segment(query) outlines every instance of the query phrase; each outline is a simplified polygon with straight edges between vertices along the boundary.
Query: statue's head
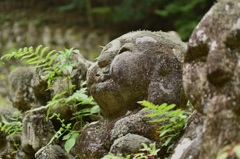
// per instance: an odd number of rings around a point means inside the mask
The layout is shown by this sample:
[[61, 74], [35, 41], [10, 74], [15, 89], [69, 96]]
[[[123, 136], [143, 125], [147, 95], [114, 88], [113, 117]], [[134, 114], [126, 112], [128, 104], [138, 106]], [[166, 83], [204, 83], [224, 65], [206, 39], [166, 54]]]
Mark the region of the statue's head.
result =
[[210, 107], [214, 108], [218, 107], [220, 110], [229, 107], [237, 110], [240, 114], [240, 88], [239, 90], [240, 82], [240, 57], [239, 53], [240, 47], [240, 18], [239, 1], [238, 3], [234, 0], [228, 0], [226, 1], [222, 1], [213, 6], [197, 26], [190, 37], [188, 44], [188, 50], [185, 55], [183, 81], [186, 94], [188, 98], [199, 112], [206, 114], [208, 114]]
[[88, 86], [91, 94], [99, 105], [104, 116], [109, 119], [113, 119], [125, 114], [127, 112], [139, 108], [138, 101], [144, 100], [148, 100], [156, 104], [160, 104], [164, 102], [178, 104], [176, 105], [181, 105], [185, 100], [182, 89], [182, 62], [183, 54], [185, 51], [185, 44], [178, 39], [166, 33], [160, 32], [137, 31], [135, 32], [131, 32], [120, 37], [107, 44], [103, 49], [97, 61], [89, 69], [87, 77]]

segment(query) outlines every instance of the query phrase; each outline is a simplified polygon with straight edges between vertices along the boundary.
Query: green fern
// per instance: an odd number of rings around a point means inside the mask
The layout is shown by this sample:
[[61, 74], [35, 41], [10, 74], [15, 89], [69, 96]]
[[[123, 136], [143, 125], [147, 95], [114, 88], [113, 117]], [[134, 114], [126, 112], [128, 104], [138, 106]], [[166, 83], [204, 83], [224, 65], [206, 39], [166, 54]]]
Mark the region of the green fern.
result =
[[184, 127], [190, 115], [190, 113], [180, 109], [173, 109], [177, 106], [175, 104], [171, 104], [169, 105], [166, 103], [164, 103], [160, 105], [156, 105], [148, 101], [144, 100], [144, 101], [137, 102], [140, 104], [145, 107], [141, 110], [152, 110], [155, 112], [145, 115], [145, 116], [149, 118], [155, 118], [149, 121], [152, 122], [159, 122], [164, 123], [163, 126], [162, 126], [159, 128], [160, 140], [164, 143], [163, 146], [168, 146], [168, 150], [170, 150], [173, 148], [174, 144], [173, 140], [179, 135], [181, 131]]
[[[79, 50], [75, 50], [74, 48], [68, 49], [63, 50], [65, 51], [59, 51], [53, 50], [49, 51], [48, 47], [44, 47], [41, 45], [34, 49], [32, 47], [20, 49], [16, 52], [9, 53], [0, 58], [2, 63], [5, 60], [10, 60], [12, 57], [21, 61], [26, 65], [30, 65], [40, 69], [39, 70], [38, 74], [45, 73], [45, 79], [48, 84], [48, 90], [54, 88], [53, 80], [54, 81], [58, 79], [66, 80], [68, 84], [67, 88], [61, 92], [57, 94], [44, 106], [30, 110], [30, 111], [46, 110], [47, 120], [50, 119], [55, 118], [61, 122], [61, 127], [51, 139], [48, 144], [49, 146], [53, 141], [58, 139], [63, 136], [64, 140], [66, 140], [65, 149], [68, 153], [74, 145], [77, 138], [80, 132], [76, 131], [76, 127], [82, 127], [86, 124], [82, 117], [99, 114], [99, 108], [93, 100], [93, 98], [88, 96], [87, 93], [86, 82], [82, 82], [81, 89], [72, 94], [72, 90], [76, 86], [71, 84], [71, 74], [76, 63], [73, 62], [72, 57], [72, 53], [80, 54]], [[65, 123], [64, 119], [60, 119], [60, 114], [54, 114], [50, 117], [50, 112], [53, 107], [60, 105], [61, 104], [68, 106], [76, 107], [77, 111], [73, 114], [72, 120], [76, 121], [73, 125], [70, 123]], [[8, 130], [7, 125], [11, 126], [10, 128], [14, 127], [8, 124], [4, 125], [0, 123], [0, 128]], [[83, 105], [89, 105], [85, 108], [77, 108], [77, 107]], [[64, 138], [64, 134], [67, 134]]]
[[8, 53], [1, 57], [1, 61], [13, 59], [12, 58], [18, 59], [24, 64], [33, 66], [37, 68], [41, 68], [41, 72], [40, 73], [44, 71], [48, 71], [49, 73], [46, 77], [48, 84], [50, 87], [50, 83], [54, 80], [52, 78], [59, 71], [56, 69], [60, 62], [60, 61], [56, 64], [53, 67], [53, 63], [55, 59], [59, 56], [59, 52], [58, 52], [55, 50], [48, 51], [49, 49], [48, 47], [44, 47], [41, 45], [39, 45], [34, 51], [33, 47], [27, 47], [21, 48], [16, 52]]
[[[4, 60], [9, 60], [12, 58], [19, 59], [27, 65], [33, 65], [38, 67], [51, 66], [52, 64], [52, 63], [58, 54], [55, 49], [49, 52], [46, 51], [50, 48], [46, 47], [43, 47], [42, 45], [39, 45], [34, 51], [33, 47], [27, 47], [21, 48], [16, 52], [14, 52], [7, 54], [1, 57], [2, 62]], [[43, 63], [42, 65], [38, 65], [41, 63]]]
[[14, 111], [13, 117], [12, 117], [9, 119], [7, 119], [3, 116], [1, 116], [0, 129], [0, 131], [6, 132], [11, 137], [15, 135], [16, 134], [20, 134], [22, 130], [22, 126], [21, 119], [22, 121], [22, 116], [21, 112], [17, 111], [15, 113]]

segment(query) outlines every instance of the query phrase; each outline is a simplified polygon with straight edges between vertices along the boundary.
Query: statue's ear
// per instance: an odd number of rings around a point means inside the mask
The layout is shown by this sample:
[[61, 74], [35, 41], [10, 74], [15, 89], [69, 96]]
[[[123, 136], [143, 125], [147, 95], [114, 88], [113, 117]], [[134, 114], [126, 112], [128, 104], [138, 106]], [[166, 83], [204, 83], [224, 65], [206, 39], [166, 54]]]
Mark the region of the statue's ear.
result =
[[157, 43], [157, 39], [156, 41], [153, 37], [149, 36], [144, 36], [142, 37], [136, 38], [136, 44], [141, 43]]

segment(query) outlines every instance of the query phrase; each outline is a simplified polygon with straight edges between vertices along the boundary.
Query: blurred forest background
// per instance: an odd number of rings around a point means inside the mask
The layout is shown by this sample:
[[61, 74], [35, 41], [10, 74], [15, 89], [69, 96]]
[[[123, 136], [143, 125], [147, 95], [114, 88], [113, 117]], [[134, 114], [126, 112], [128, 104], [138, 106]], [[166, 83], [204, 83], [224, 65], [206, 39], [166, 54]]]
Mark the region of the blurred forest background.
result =
[[[0, 57], [6, 53], [14, 51], [22, 47], [37, 46], [41, 44], [45, 46], [49, 46], [53, 49], [74, 48], [79, 49], [86, 58], [92, 60], [98, 56], [101, 50], [99, 46], [103, 46], [113, 39], [127, 32], [136, 30], [167, 31], [176, 31], [182, 37], [183, 41], [187, 41], [193, 30], [204, 15], [210, 8], [214, 4], [215, 0], [41, 0], [0, 0]], [[7, 88], [7, 74], [15, 67], [17, 63], [13, 62], [6, 65], [0, 64], [0, 102], [1, 96], [5, 97], [8, 93]]]

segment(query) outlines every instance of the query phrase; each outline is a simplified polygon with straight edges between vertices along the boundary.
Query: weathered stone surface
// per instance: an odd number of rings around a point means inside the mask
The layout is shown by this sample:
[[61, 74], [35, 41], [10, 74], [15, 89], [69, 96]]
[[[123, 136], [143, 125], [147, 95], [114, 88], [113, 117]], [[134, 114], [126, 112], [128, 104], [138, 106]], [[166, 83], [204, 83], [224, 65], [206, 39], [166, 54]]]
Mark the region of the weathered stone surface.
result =
[[186, 94], [192, 103], [198, 111], [206, 115], [206, 121], [204, 122], [202, 139], [199, 158], [216, 158], [217, 152], [225, 146], [234, 142], [240, 143], [240, 118], [239, 114], [240, 110], [240, 55], [239, 57], [240, 49], [240, 0], [219, 0], [204, 17], [193, 32], [188, 43], [188, 50], [185, 57], [183, 81]]
[[49, 145], [40, 150], [35, 154], [36, 159], [73, 159], [74, 157], [68, 154], [58, 145]]
[[[5, 158], [7, 158], [7, 156], [14, 156], [13, 152], [17, 150], [16, 149], [14, 146], [16, 144], [20, 144], [20, 135], [18, 134], [14, 134], [16, 135], [9, 136], [7, 132], [0, 130], [0, 157]], [[1, 107], [0, 105], [0, 122], [2, 125], [2, 126], [6, 124], [5, 122], [11, 122], [15, 116], [16, 117], [18, 113], [19, 115], [19, 123], [21, 120], [21, 114], [16, 108], [10, 107]], [[6, 121], [3, 121], [4, 120]]]
[[34, 155], [32, 154], [28, 154], [21, 150], [21, 148], [19, 148], [17, 154], [16, 154], [14, 159], [35, 159]]
[[106, 121], [102, 120], [97, 122], [91, 123], [84, 128], [80, 137], [77, 141], [75, 148], [76, 153], [79, 158], [80, 159], [98, 159], [102, 157], [106, 154], [108, 153], [109, 147], [108, 149], [104, 147], [105, 143], [103, 141], [102, 137], [104, 133], [106, 130]]
[[179, 140], [174, 149], [171, 157], [169, 158], [174, 159], [194, 159], [199, 157], [199, 153], [200, 151], [202, 138], [203, 128], [203, 122], [204, 118], [201, 114], [196, 111], [195, 110], [189, 119], [187, 125], [186, 125], [184, 130], [183, 135]]
[[[47, 71], [41, 71], [41, 68], [37, 69], [32, 81], [32, 85], [36, 99], [40, 102], [41, 105], [46, 105], [48, 101], [56, 95], [66, 91], [67, 93], [59, 97], [66, 97], [70, 96], [73, 92], [81, 88], [81, 86], [82, 82], [86, 80], [86, 73], [88, 68], [93, 63], [83, 58], [85, 57], [79, 54], [72, 54], [71, 59], [74, 64], [74, 65], [70, 74], [70, 79], [65, 78], [65, 76], [69, 75], [69, 72], [66, 72], [67, 70], [62, 71], [63, 75], [58, 77], [53, 81], [51, 85], [53, 86], [51, 90], [46, 91], [48, 87], [47, 82], [45, 78], [48, 73]], [[59, 104], [51, 109], [51, 114], [52, 114], [56, 113], [61, 115], [61, 118], [65, 119], [67, 122], [72, 117], [71, 115], [77, 110], [70, 105], [63, 104]], [[74, 89], [68, 88], [72, 85], [76, 85]], [[61, 63], [64, 64], [67, 62], [62, 59], [61, 58]]]
[[[157, 142], [161, 146], [159, 139], [159, 135], [157, 131], [162, 124], [163, 123], [149, 123], [150, 119], [145, 117], [145, 115], [153, 112], [147, 111], [139, 111], [141, 112], [136, 112], [122, 117], [112, 121], [109, 124], [106, 120], [102, 120], [98, 122], [92, 123], [84, 129], [82, 134], [79, 139], [75, 148], [78, 156], [81, 159], [87, 158], [90, 159], [98, 159], [111, 152], [118, 155], [122, 155], [127, 153], [132, 154], [138, 152], [141, 147], [141, 143], [147, 143]], [[135, 140], [135, 142], [131, 141]]]
[[[86, 75], [87, 69], [92, 63], [83, 58], [84, 57], [80, 55], [74, 54], [72, 57], [72, 62], [76, 64], [73, 67], [70, 75], [70, 79], [67, 80], [65, 77], [66, 72], [62, 71], [64, 75], [57, 78], [53, 83], [53, 89], [47, 91], [47, 82], [45, 77], [48, 72], [41, 71], [41, 68], [34, 69], [27, 67], [21, 67], [14, 70], [10, 75], [9, 79], [11, 86], [11, 97], [13, 105], [17, 108], [24, 111], [41, 106], [45, 106], [49, 100], [55, 96], [55, 95], [67, 90], [70, 91], [61, 97], [67, 97], [72, 94], [76, 90], [81, 88], [82, 82], [86, 80]], [[32, 158], [36, 151], [37, 151], [48, 143], [55, 133], [55, 129], [58, 130], [61, 125], [58, 120], [53, 119], [50, 121], [46, 121], [46, 108], [40, 107], [42, 108], [34, 109], [26, 113], [22, 123], [23, 127], [21, 139], [22, 140], [19, 152], [17, 153], [16, 157], [23, 159], [28, 157]], [[69, 105], [60, 104], [50, 110], [50, 115], [54, 113], [59, 113], [66, 122], [70, 122], [73, 113], [76, 112], [76, 107]], [[4, 154], [7, 150], [8, 144], [5, 133], [0, 132], [0, 136], [3, 142], [3, 146], [1, 150]], [[68, 86], [72, 84], [77, 86], [72, 89]], [[66, 61], [62, 60], [63, 65]], [[6, 112], [5, 116], [9, 115]]]
[[46, 116], [43, 114], [31, 112], [27, 114], [26, 115], [23, 120], [23, 124], [21, 141], [21, 146], [23, 151], [30, 154], [34, 154], [37, 151], [44, 146], [48, 144], [48, 143], [55, 133], [56, 133], [50, 120], [46, 121]]
[[34, 102], [35, 100], [33, 90], [31, 84], [31, 80], [32, 80], [35, 69], [34, 69], [30, 67], [19, 67], [12, 71], [9, 76], [9, 80], [11, 88], [10, 93], [10, 98], [14, 107], [19, 109], [20, 110], [25, 111], [30, 109], [34, 106]]
[[180, 106], [185, 106], [186, 100], [183, 92], [182, 81], [182, 68], [183, 54], [186, 48], [184, 43], [169, 34], [161, 32], [135, 31], [124, 35], [114, 40], [105, 46], [100, 55], [97, 62], [90, 67], [88, 75], [88, 86], [93, 97], [99, 105], [105, 118], [111, 120], [123, 115], [128, 111], [132, 111], [140, 107], [136, 102], [145, 99], [157, 104], [165, 102], [170, 103], [174, 103]]
[[[87, 82], [91, 94], [101, 108], [104, 119], [96, 123], [91, 124], [84, 129], [76, 147], [78, 157], [82, 158], [95, 159], [100, 158], [111, 152], [121, 155], [127, 153], [136, 153], [141, 146], [142, 142], [148, 143], [153, 142], [157, 142], [160, 147], [161, 145], [157, 131], [163, 123], [149, 123], [149, 119], [144, 116], [150, 111], [139, 111], [142, 107], [136, 102], [146, 99], [156, 104], [160, 104], [164, 102], [169, 103], [174, 103], [181, 107], [185, 106], [186, 100], [183, 90], [182, 83], [182, 70], [183, 54], [186, 48], [184, 43], [174, 36], [163, 32], [136, 31], [126, 34], [114, 40], [105, 46], [97, 62], [90, 67], [87, 76]], [[130, 142], [134, 140], [136, 142]]]
[[151, 143], [152, 143], [152, 141], [142, 136], [134, 134], [129, 133], [121, 137], [116, 140], [115, 140], [110, 149], [110, 152], [113, 153], [118, 156], [126, 156], [126, 155], [138, 153], [142, 146], [141, 144], [144, 143], [148, 145]]

